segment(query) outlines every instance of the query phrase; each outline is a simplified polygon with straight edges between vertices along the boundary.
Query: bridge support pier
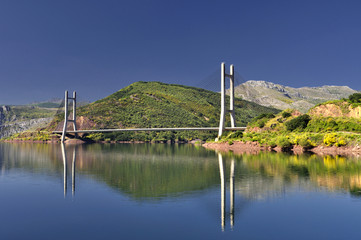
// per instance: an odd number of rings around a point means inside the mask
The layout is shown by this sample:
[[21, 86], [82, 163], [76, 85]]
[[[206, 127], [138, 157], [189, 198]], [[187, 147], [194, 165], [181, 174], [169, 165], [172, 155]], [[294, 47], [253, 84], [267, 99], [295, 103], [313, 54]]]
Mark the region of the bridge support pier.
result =
[[[71, 99], [68, 95], [68, 91], [65, 91], [65, 99], [64, 106], [65, 110], [64, 111], [64, 125], [61, 138], [61, 142], [64, 142], [67, 130], [67, 126], [68, 122], [72, 122], [74, 131], [77, 131], [76, 124], [76, 91], [73, 92], [73, 96]], [[69, 100], [73, 100], [73, 119], [68, 119], [68, 102]], [[75, 133], [75, 137], [77, 137], [77, 133]]]
[[229, 108], [231, 123], [231, 127], [235, 127], [236, 125], [235, 117], [234, 100], [234, 67], [232, 63], [230, 66], [230, 74], [226, 74], [225, 71], [225, 63], [221, 63], [221, 110], [219, 127], [218, 136], [216, 139], [217, 142], [221, 137], [225, 128], [225, 114], [227, 110], [226, 109], [226, 92], [225, 79], [227, 76], [230, 80], [230, 110]]

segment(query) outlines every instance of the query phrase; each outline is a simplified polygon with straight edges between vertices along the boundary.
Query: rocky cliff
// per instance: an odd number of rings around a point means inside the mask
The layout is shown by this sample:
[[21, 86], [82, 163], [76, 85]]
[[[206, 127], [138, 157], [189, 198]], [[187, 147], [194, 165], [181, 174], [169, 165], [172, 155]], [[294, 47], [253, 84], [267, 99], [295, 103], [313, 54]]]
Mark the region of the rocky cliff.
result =
[[33, 129], [45, 126], [51, 122], [52, 118], [39, 118], [37, 119], [33, 119], [26, 121], [16, 122], [9, 124], [0, 125], [0, 139], [3, 138], [8, 137], [17, 133], [18, 133], [31, 129]]
[[8, 136], [31, 129], [34, 129], [39, 127], [46, 126], [51, 121], [54, 114], [55, 110], [46, 109], [32, 106], [0, 106], [0, 138], [8, 137]]
[[[11, 116], [10, 111], [10, 107], [8, 106], [0, 106], [0, 126], [4, 123], [6, 122], [15, 120], [14, 117], [16, 118], [16, 116], [15, 115]], [[11, 119], [12, 118], [14, 119]]]
[[311, 87], [294, 88], [277, 84], [271, 82], [250, 80], [240, 85], [235, 88], [235, 95], [244, 99], [250, 101], [260, 104], [260, 105], [272, 107], [283, 110], [289, 108], [296, 109], [302, 112], [306, 112], [315, 105], [327, 101], [345, 98], [354, 93], [359, 92], [346, 86], [333, 86]]

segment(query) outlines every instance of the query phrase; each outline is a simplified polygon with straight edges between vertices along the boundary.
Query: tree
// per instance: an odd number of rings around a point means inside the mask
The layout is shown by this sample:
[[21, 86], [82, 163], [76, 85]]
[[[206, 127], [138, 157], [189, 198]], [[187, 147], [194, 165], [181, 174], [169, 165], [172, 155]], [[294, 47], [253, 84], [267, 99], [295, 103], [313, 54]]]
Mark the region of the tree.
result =
[[349, 100], [353, 103], [361, 103], [361, 93], [355, 93], [349, 96]]
[[308, 124], [311, 119], [309, 115], [305, 114], [300, 116], [299, 116], [285, 123], [286, 127], [288, 131], [293, 131], [297, 129], [302, 130], [306, 128]]

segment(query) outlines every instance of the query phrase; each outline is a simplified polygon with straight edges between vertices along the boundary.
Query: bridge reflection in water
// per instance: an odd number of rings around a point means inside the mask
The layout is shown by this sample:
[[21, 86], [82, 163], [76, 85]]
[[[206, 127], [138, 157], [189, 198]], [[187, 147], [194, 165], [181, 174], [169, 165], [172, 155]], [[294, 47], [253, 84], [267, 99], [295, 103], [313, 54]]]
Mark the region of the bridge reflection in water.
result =
[[[225, 166], [223, 158], [221, 154], [222, 153], [218, 153], [219, 166], [221, 185], [221, 224], [222, 230], [223, 232], [225, 227], [226, 221], [226, 187]], [[234, 173], [235, 165], [233, 157], [231, 160], [230, 173], [230, 182], [229, 186], [230, 194], [230, 213], [229, 211], [230, 219], [230, 225], [233, 230], [234, 222], [234, 188]]]
[[[221, 187], [221, 227], [223, 232], [226, 224], [226, 213], [227, 215], [226, 206], [226, 187], [225, 166], [225, 162], [223, 158], [221, 153], [218, 153], [219, 167]], [[230, 225], [233, 230], [234, 223], [234, 199], [235, 195], [234, 178], [235, 162], [232, 157], [230, 168], [230, 182], [229, 186], [230, 194], [230, 209], [229, 213], [230, 219]], [[63, 165], [63, 173], [64, 197], [68, 196], [67, 195], [67, 184], [68, 186], [67, 177], [68, 174], [67, 169], [67, 153], [65, 144], [61, 142], [61, 146]], [[76, 174], [76, 151], [77, 147], [76, 144], [73, 148], [72, 163], [72, 196], [76, 195], [75, 194]]]
[[[62, 156], [63, 160], [64, 174], [64, 197], [66, 197], [67, 193], [67, 157], [66, 148], [64, 143], [61, 143]], [[75, 194], [75, 183], [76, 165], [76, 146], [74, 146], [73, 150], [72, 169], [72, 196], [76, 195]]]

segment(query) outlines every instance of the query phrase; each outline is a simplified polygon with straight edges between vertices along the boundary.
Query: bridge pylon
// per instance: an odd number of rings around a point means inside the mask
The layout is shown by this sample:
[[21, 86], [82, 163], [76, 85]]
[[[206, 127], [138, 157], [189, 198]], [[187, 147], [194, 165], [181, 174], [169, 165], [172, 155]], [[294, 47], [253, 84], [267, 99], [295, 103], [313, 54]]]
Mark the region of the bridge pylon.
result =
[[230, 107], [228, 111], [230, 114], [231, 123], [231, 127], [234, 128], [236, 125], [235, 117], [234, 100], [234, 66], [232, 63], [230, 66], [230, 72], [228, 75], [225, 71], [225, 64], [223, 61], [221, 64], [221, 110], [219, 127], [218, 136], [215, 141], [218, 141], [222, 135], [225, 128], [225, 114], [227, 110], [226, 109], [226, 93], [225, 78], [229, 78], [230, 80]]
[[[65, 108], [64, 113], [64, 125], [61, 138], [61, 142], [64, 142], [67, 130], [67, 126], [68, 122], [72, 122], [74, 131], [78, 131], [77, 130], [76, 125], [76, 91], [73, 92], [73, 96], [72, 98], [68, 96], [68, 91], [65, 91], [65, 100], [64, 104]], [[68, 101], [71, 100], [73, 101], [73, 119], [68, 119]], [[75, 137], [77, 137], [77, 133], [75, 132]]]

